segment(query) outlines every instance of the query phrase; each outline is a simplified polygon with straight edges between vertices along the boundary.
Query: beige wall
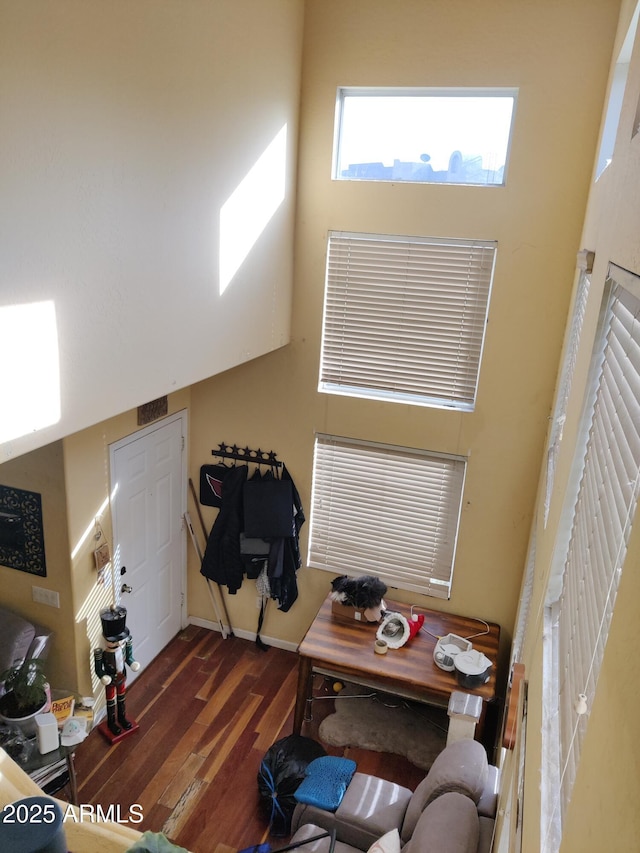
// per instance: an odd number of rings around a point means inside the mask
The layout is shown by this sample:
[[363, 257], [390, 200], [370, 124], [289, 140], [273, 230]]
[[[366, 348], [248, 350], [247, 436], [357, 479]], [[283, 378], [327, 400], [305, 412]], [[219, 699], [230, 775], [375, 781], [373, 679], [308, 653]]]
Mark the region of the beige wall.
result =
[[[93, 553], [98, 544], [108, 543], [113, 554], [113, 542], [110, 504], [110, 444], [138, 431], [137, 411], [133, 410], [64, 439], [0, 465], [0, 484], [38, 492], [42, 499], [47, 574], [44, 578], [0, 566], [0, 602], [11, 609], [52, 629], [56, 633], [49, 654], [47, 672], [54, 687], [76, 691], [81, 695], [102, 694], [102, 690], [93, 673], [91, 650], [102, 643], [99, 610], [113, 603], [113, 589], [108, 571], [105, 584], [99, 581]], [[32, 602], [32, 585], [56, 591], [60, 594], [60, 609]], [[189, 389], [168, 396], [168, 415], [189, 408]], [[102, 535], [98, 542], [94, 536], [99, 529]]]
[[[46, 568], [46, 578], [0, 565], [0, 603], [24, 617], [35, 621], [55, 632], [48, 658], [46, 673], [54, 687], [74, 689], [76, 681], [73, 635], [69, 628], [73, 621], [72, 582], [69, 571], [69, 542], [67, 530], [67, 511], [62, 442], [57, 442], [0, 466], [0, 484], [38, 493], [41, 497]], [[32, 586], [39, 587], [59, 593], [60, 607], [56, 608], [32, 601]]]
[[[387, 3], [379, 0], [307, 0], [305, 24], [292, 343], [170, 396], [171, 411], [189, 408], [191, 476], [196, 484], [200, 465], [212, 461], [211, 450], [223, 441], [275, 450], [286, 463], [309, 509], [314, 432], [320, 431], [470, 455], [464, 510], [451, 600], [424, 603], [497, 621], [503, 626], [503, 659], [512, 634], [530, 530], [536, 528], [536, 560], [533, 599], [523, 649], [529, 688], [524, 824], [524, 852], [540, 850], [541, 606], [569, 471], [600, 296], [609, 259], [640, 273], [639, 143], [629, 138], [640, 91], [640, 58], [635, 51], [614, 162], [588, 196], [619, 6], [618, 0], [545, 0], [534, 5], [523, 0], [490, 0], [474, 7], [464, 1]], [[319, 395], [316, 390], [327, 230], [339, 229], [498, 239], [498, 260], [476, 412], [461, 414]], [[338, 85], [516, 86], [520, 88], [508, 185], [503, 189], [334, 183], [329, 180], [335, 92]], [[132, 410], [0, 467], [0, 482], [43, 491], [49, 576], [41, 582], [65, 593], [65, 613], [30, 604], [31, 577], [0, 566], [3, 602], [61, 629], [52, 665], [62, 681], [75, 677], [82, 692], [92, 688], [88, 658], [92, 642], [86, 617], [99, 603], [88, 532], [108, 493], [108, 444], [136, 430]], [[633, 849], [640, 829], [636, 815], [640, 782], [631, 729], [639, 673], [628, 648], [637, 620], [638, 573], [625, 570], [561, 853], [605, 848], [623, 851]], [[572, 292], [577, 249], [596, 250], [596, 266], [547, 528], [540, 521], [544, 499], [543, 454], [558, 365]], [[300, 639], [328, 588], [330, 575], [303, 567], [299, 573], [300, 599], [287, 615], [270, 606], [262, 634], [293, 645]], [[248, 583], [228, 602], [234, 627], [254, 632], [258, 616], [253, 585]], [[188, 607], [193, 619], [214, 621], [193, 552], [189, 548]], [[248, 84], [242, 58], [235, 57], [230, 77], [236, 97]], [[278, 4], [295, 33], [300, 4]], [[616, 45], [620, 44], [634, 4], [625, 0]], [[640, 545], [635, 529], [626, 567], [638, 563]], [[95, 390], [83, 401], [88, 409], [104, 391], [96, 373]], [[134, 375], [143, 367], [144, 339], [137, 341]], [[238, 110], [244, 135], [250, 134], [253, 117]], [[506, 761], [505, 778], [516, 786], [513, 762]], [[294, 37], [282, 57], [285, 64], [299, 45]], [[192, 331], [192, 313], [173, 317]], [[170, 373], [159, 362], [155, 368], [162, 384]], [[271, 315], [263, 312], [255, 324], [269, 326]], [[211, 359], [209, 373], [229, 366]], [[105, 510], [102, 524], [110, 537], [110, 514]], [[267, 42], [252, 30], [250, 45]], [[203, 508], [208, 527], [216, 512]], [[283, 71], [290, 94], [295, 79]], [[136, 315], [141, 328], [149, 305]], [[173, 361], [186, 356], [171, 346]], [[308, 521], [301, 534], [305, 554]], [[3, 16], [15, 4], [1, 3]], [[264, 32], [278, 41], [271, 25]], [[230, 4], [214, 4], [232, 14]], [[102, 294], [99, 280], [91, 294]]]
[[[557, 540], [562, 530], [561, 515], [564, 499], [571, 496], [567, 486], [576, 443], [594, 337], [609, 261], [640, 275], [640, 207], [637, 190], [640, 171], [640, 136], [631, 137], [640, 96], [640, 38], [635, 40], [612, 163], [591, 187], [581, 245], [596, 253], [582, 335], [546, 526], [542, 523], [545, 496], [543, 464], [537, 506], [538, 519], [535, 528], [535, 583], [522, 653], [529, 680], [529, 702], [524, 799], [524, 851], [540, 851], [540, 782], [543, 769], [541, 734], [542, 723], [543, 641], [542, 625], [546, 584]], [[638, 572], [640, 538], [636, 513], [597, 689], [589, 714], [587, 728], [573, 794], [563, 829], [561, 853], [606, 849], [622, 853], [636, 848], [640, 825], [636, 804], [640, 795], [640, 766], [633, 728], [640, 670], [631, 649], [637, 632]], [[614, 64], [629, 26], [636, 0], [623, 1], [613, 56]]]
[[[113, 554], [112, 521], [110, 503], [110, 445], [140, 429], [137, 425], [137, 411], [133, 410], [64, 439], [64, 460], [67, 489], [68, 523], [70, 547], [70, 565], [73, 593], [74, 621], [73, 627], [78, 687], [81, 694], [101, 693], [100, 685], [93, 673], [91, 650], [102, 644], [99, 614], [101, 609], [113, 603], [113, 591], [111, 581], [100, 584], [93, 553], [97, 545], [107, 540]], [[188, 409], [190, 396], [188, 389], [168, 396], [168, 415]], [[97, 544], [94, 537], [97, 527], [105, 533]]]
[[[3, 409], [0, 437], [0, 481], [41, 491], [46, 501], [45, 530], [49, 576], [41, 584], [61, 591], [61, 611], [30, 603], [30, 578], [0, 566], [3, 587], [0, 598], [58, 629], [51, 664], [56, 683], [85, 692], [92, 690], [89, 653], [99, 630], [97, 615], [109, 592], [97, 585], [93, 559], [96, 514], [110, 538], [108, 443], [136, 430], [135, 406], [169, 393], [171, 412], [188, 406], [190, 383], [280, 347], [288, 341], [290, 330], [295, 182], [303, 8], [301, 0], [142, 0], [134, 4], [121, 0], [105, 5], [98, 0], [35, 0], [27, 5], [0, 0], [0, 106], [4, 127], [0, 139], [0, 182], [3, 188], [0, 290], [0, 329], [4, 328], [3, 308], [47, 301], [54, 304], [58, 351], [38, 354], [41, 361], [60, 363], [60, 417], [48, 427], [3, 439], [11, 412], [23, 409], [25, 399], [44, 399], [30, 383], [16, 378], [28, 360], [0, 334], [0, 359], [13, 367], [0, 382]], [[231, 239], [219, 246], [222, 209], [286, 125], [286, 145], [268, 168], [280, 177], [267, 220], [225, 291], [220, 293], [220, 263]], [[248, 233], [249, 216], [272, 190], [250, 182], [238, 228]], [[29, 338], [29, 356], [40, 341], [36, 332]]]
[[[469, 461], [451, 600], [425, 603], [501, 623], [505, 648], [512, 631], [542, 451], [571, 289], [608, 70], [615, 19], [615, 3], [581, 4], [580, 16], [575, 2], [529, 3], [484, 2], [480, 13], [461, 0], [446, 3], [312, 0], [306, 3], [293, 328], [292, 344], [280, 351], [192, 388], [192, 477], [219, 441], [273, 448], [286, 463], [309, 508], [314, 433], [324, 432], [465, 455]], [[471, 414], [327, 396], [316, 392], [327, 233], [330, 229], [498, 239], [498, 256], [477, 405]], [[508, 183], [504, 188], [333, 182], [330, 178], [336, 88], [340, 85], [459, 86], [519, 86]], [[300, 600], [287, 615], [272, 611], [265, 634], [300, 639], [328, 588], [331, 575], [305, 568], [299, 572]], [[255, 626], [255, 592], [243, 589], [233, 604], [242, 627]], [[190, 596], [191, 614], [206, 617], [207, 600]], [[193, 565], [190, 574], [190, 593], [202, 584]], [[306, 554], [308, 524], [303, 530], [303, 550]]]
[[[31, 312], [38, 303], [50, 304], [54, 339], [44, 351], [45, 335], [26, 332], [30, 349], [19, 357], [21, 342], [12, 343], [8, 330], [0, 336], [0, 361], [13, 364], [11, 374], [0, 375], [0, 393], [6, 406], [0, 426], [0, 462], [78, 431], [285, 344], [290, 334], [296, 151], [303, 9], [302, 0], [73, 0], [0, 0], [0, 111], [4, 119], [0, 143], [0, 180], [3, 198], [0, 233], [0, 330], [5, 330], [15, 305]], [[249, 252], [223, 293], [221, 289], [221, 263], [241, 249]], [[229, 235], [221, 239], [221, 223], [232, 199], [242, 198]], [[14, 412], [24, 416], [26, 399], [41, 401], [34, 415], [10, 429]], [[286, 139], [262, 170], [255, 167], [286, 128]], [[34, 354], [52, 373], [43, 389], [38, 385], [43, 372], [28, 368]], [[58, 394], [44, 415], [44, 394], [54, 392], [56, 369], [60, 377]], [[255, 227], [249, 224], [265, 202], [269, 202]]]

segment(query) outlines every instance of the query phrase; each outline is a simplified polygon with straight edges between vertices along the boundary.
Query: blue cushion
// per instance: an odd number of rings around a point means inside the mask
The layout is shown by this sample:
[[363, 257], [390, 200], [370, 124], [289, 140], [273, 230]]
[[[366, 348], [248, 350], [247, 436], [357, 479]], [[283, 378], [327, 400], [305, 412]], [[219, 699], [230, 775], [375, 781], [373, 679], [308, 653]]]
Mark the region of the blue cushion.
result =
[[356, 769], [356, 762], [350, 759], [334, 756], [322, 756], [311, 761], [307, 767], [305, 778], [299, 786], [294, 795], [296, 800], [301, 803], [312, 805], [327, 811], [335, 811], [339, 806]]

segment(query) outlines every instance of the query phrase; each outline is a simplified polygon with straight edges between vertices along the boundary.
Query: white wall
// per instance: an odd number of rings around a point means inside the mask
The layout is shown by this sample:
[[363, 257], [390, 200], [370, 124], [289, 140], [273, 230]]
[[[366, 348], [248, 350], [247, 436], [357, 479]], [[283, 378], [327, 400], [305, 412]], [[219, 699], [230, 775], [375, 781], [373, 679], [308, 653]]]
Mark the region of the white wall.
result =
[[[0, 0], [0, 462], [287, 344], [290, 328], [293, 198], [303, 9], [299, 0]], [[253, 247], [222, 295], [220, 294], [220, 211], [275, 138], [286, 144], [277, 145], [264, 171], [276, 185], [265, 184], [261, 171], [242, 197], [234, 221], [244, 232], [251, 231], [250, 216], [267, 205], [253, 235]]]

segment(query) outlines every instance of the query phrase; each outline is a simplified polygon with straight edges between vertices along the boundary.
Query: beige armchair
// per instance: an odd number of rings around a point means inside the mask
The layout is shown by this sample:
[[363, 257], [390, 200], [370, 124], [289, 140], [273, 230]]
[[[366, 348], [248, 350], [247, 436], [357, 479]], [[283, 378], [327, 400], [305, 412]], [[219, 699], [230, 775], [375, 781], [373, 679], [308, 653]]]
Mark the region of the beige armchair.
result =
[[[420, 826], [420, 838], [429, 837], [429, 844], [441, 853], [447, 850], [461, 850], [480, 853], [490, 850], [497, 802], [498, 770], [488, 764], [486, 752], [480, 743], [470, 738], [450, 743], [436, 759], [427, 775], [414, 791], [367, 774], [355, 773], [337, 810], [333, 813], [308, 804], [297, 804], [292, 821], [293, 840], [298, 841], [317, 832], [319, 828], [336, 831], [336, 853], [348, 853], [340, 844], [365, 852], [381, 838], [395, 829], [404, 853], [416, 853], [424, 845], [412, 843]], [[455, 846], [452, 840], [460, 835], [461, 827], [469, 841], [469, 846]], [[302, 853], [324, 853], [322, 840], [304, 849]]]

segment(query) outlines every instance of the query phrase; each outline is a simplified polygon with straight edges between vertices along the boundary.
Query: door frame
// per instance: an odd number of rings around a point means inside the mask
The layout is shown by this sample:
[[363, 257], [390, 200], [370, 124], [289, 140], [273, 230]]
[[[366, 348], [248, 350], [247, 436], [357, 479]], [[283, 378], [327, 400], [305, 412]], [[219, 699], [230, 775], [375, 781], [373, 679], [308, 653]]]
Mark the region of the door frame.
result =
[[[182, 631], [187, 625], [187, 551], [186, 530], [184, 520], [184, 514], [187, 509], [187, 481], [188, 477], [187, 462], [188, 415], [187, 409], [183, 409], [173, 414], [155, 421], [151, 424], [114, 442], [109, 444], [109, 463], [110, 493], [109, 497], [110, 505], [114, 553], [118, 539], [116, 515], [113, 506], [115, 499], [113, 478], [115, 463], [114, 456], [117, 451], [133, 442], [146, 437], [159, 429], [176, 421], [180, 421], [182, 426], [181, 485], [180, 491], [181, 501], [181, 565], [179, 571], [179, 586], [181, 595], [180, 612], [180, 625]], [[116, 604], [120, 604], [117, 579], [115, 577], [115, 564], [112, 568], [112, 586]]]

